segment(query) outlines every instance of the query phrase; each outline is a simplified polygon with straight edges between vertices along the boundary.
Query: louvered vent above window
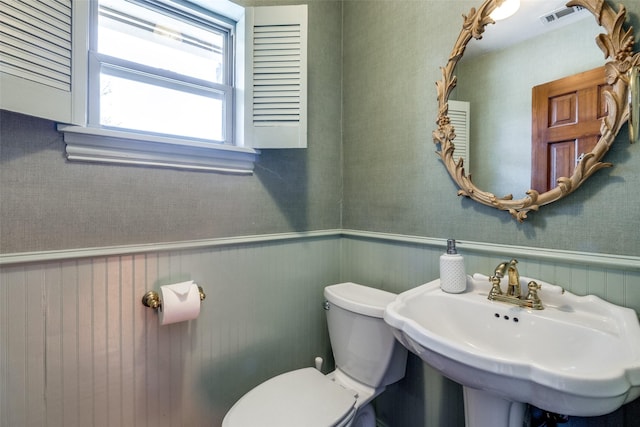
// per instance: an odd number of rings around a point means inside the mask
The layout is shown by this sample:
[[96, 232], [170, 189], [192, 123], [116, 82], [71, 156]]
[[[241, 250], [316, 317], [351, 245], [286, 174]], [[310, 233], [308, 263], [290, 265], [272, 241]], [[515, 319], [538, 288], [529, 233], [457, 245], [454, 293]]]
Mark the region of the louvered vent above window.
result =
[[298, 124], [300, 120], [301, 50], [300, 25], [281, 25], [279, 26], [260, 26], [254, 28], [253, 83], [253, 121], [256, 126], [290, 123]]
[[15, 76], [66, 91], [71, 91], [71, 0], [52, 0], [48, 1], [28, 0], [0, 0], [0, 16], [2, 23], [0, 27], [0, 72]]

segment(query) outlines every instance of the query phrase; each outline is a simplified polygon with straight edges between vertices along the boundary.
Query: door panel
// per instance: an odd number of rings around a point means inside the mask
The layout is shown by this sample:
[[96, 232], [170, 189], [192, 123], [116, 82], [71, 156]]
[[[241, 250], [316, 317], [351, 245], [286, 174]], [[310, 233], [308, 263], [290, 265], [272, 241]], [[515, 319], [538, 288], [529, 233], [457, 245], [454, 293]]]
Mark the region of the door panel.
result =
[[534, 87], [532, 94], [532, 188], [540, 192], [545, 192], [556, 186], [559, 177], [571, 177], [577, 163], [583, 154], [591, 151], [600, 137], [601, 120], [607, 113], [603, 92], [610, 87], [605, 82], [604, 66], [595, 69]]

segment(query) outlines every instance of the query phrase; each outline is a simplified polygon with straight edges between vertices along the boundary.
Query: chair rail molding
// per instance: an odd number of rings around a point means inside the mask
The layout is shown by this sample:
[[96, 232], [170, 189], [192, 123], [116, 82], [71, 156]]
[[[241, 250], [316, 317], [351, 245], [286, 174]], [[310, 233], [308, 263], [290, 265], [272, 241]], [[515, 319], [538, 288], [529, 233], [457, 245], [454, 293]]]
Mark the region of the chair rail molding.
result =
[[[447, 238], [439, 238], [387, 233], [345, 229], [328, 229], [322, 230], [228, 237], [172, 242], [164, 242], [143, 244], [47, 251], [0, 254], [0, 267], [17, 264], [65, 260], [92, 257], [126, 255], [149, 252], [160, 252], [251, 244], [272, 243], [281, 241], [320, 238], [352, 238], [403, 244], [407, 243], [436, 248], [446, 248]], [[480, 242], [457, 240], [457, 246], [462, 251], [486, 254], [533, 258], [545, 261], [596, 266], [636, 271], [640, 271], [640, 257], [636, 256], [584, 252]]]

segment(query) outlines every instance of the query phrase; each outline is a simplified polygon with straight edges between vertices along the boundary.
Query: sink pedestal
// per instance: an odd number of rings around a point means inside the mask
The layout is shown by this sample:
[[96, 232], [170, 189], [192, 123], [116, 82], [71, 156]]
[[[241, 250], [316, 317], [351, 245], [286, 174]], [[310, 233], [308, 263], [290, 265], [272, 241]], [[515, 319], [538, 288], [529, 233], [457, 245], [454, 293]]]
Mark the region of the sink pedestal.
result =
[[469, 387], [463, 386], [463, 390], [465, 410], [465, 423], [466, 427], [522, 427], [527, 404], [518, 402], [512, 402], [486, 391], [474, 389]]

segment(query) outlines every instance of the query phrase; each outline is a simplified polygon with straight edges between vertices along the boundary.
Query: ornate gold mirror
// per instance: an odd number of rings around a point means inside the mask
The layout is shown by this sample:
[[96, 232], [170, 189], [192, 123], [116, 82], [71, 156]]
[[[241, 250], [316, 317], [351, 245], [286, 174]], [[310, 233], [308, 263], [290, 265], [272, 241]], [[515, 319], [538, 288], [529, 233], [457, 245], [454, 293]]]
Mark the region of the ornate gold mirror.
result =
[[[595, 172], [612, 164], [602, 160], [621, 128], [630, 116], [629, 95], [630, 75], [640, 62], [640, 54], [633, 53], [634, 37], [632, 28], [625, 29], [626, 11], [622, 5], [617, 12], [603, 0], [573, 0], [567, 3], [567, 7], [577, 7], [586, 9], [593, 15], [602, 32], [594, 38], [605, 58], [603, 81], [607, 83], [601, 93], [604, 113], [600, 121], [599, 136], [590, 152], [582, 154], [576, 163], [571, 176], [557, 178], [552, 188], [542, 191], [531, 188], [524, 192], [525, 197], [516, 200], [511, 193], [501, 197], [479, 188], [472, 180], [471, 173], [466, 174], [464, 161], [454, 153], [455, 147], [456, 130], [450, 115], [450, 96], [457, 84], [456, 69], [470, 41], [482, 39], [486, 27], [496, 22], [489, 16], [506, 1], [504, 0], [486, 0], [478, 9], [472, 8], [468, 15], [464, 15], [463, 27], [446, 64], [442, 69], [442, 80], [436, 82], [439, 108], [437, 121], [438, 129], [433, 132], [434, 143], [438, 146], [437, 152], [449, 173], [459, 188], [458, 195], [465, 196], [485, 205], [510, 212], [517, 221], [523, 222], [530, 211], [536, 211], [542, 206], [563, 198], [577, 189]], [[503, 123], [488, 123], [491, 127], [499, 126]], [[495, 159], [498, 164], [505, 160]], [[469, 145], [472, 151], [474, 141]], [[510, 94], [502, 93], [505, 98]]]

